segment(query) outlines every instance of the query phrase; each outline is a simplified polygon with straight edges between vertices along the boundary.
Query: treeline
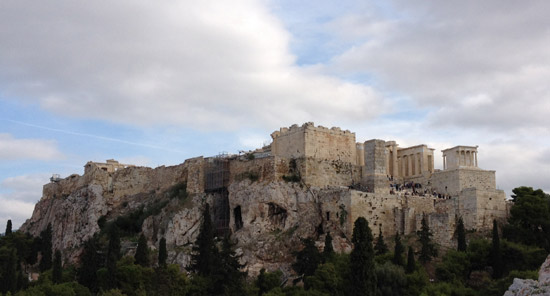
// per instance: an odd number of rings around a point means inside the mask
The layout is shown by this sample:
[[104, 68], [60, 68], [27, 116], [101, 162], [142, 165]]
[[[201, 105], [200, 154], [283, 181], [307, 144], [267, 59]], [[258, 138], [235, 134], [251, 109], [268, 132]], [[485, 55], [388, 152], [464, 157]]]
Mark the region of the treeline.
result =
[[[11, 231], [10, 220], [4, 236], [0, 238], [0, 294], [5, 295], [243, 295], [289, 296], [298, 295], [474, 295], [502, 295], [515, 277], [537, 279], [537, 270], [550, 250], [550, 196], [542, 191], [526, 187], [513, 189], [513, 206], [508, 224], [500, 225], [494, 220], [492, 238], [475, 238], [475, 232], [466, 230], [459, 216], [455, 233], [457, 240], [456, 249], [443, 253], [433, 241], [431, 230], [423, 218], [421, 230], [414, 236], [402, 237], [396, 232], [391, 245], [387, 245], [380, 228], [376, 239], [365, 218], [355, 220], [352, 238], [353, 249], [350, 254], [334, 253], [330, 232], [326, 234], [324, 248], [320, 251], [312, 238], [303, 238], [301, 251], [294, 253], [296, 259], [293, 267], [296, 277], [285, 278], [280, 270], [269, 272], [263, 269], [255, 279], [249, 279], [234, 250], [234, 244], [229, 237], [215, 237], [208, 204], [205, 205], [199, 236], [193, 246], [192, 259], [188, 267], [189, 273], [183, 272], [178, 265], [165, 264], [168, 256], [165, 239], [161, 239], [157, 251], [150, 251], [143, 233], [138, 237], [135, 256], [122, 256], [120, 222], [102, 223], [102, 231], [85, 243], [80, 266], [61, 266], [62, 253], [52, 249], [52, 229], [50, 224], [38, 237]], [[39, 279], [30, 283], [26, 274], [34, 270], [40, 271]]]

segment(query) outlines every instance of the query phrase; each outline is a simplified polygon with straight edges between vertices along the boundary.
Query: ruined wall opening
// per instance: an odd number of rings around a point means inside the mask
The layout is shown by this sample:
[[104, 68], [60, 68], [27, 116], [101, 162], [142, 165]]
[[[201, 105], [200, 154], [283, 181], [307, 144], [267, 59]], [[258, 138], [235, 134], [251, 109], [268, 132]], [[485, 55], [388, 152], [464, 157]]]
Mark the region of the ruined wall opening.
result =
[[238, 230], [242, 228], [243, 227], [243, 223], [241, 211], [241, 207], [240, 205], [236, 207], [235, 207], [233, 211], [235, 224], [235, 229]]
[[284, 228], [287, 217], [287, 210], [280, 206], [274, 203], [268, 203], [268, 216], [272, 224], [279, 226], [283, 228]]
[[326, 220], [329, 221], [330, 221], [330, 213], [328, 210], [326, 213]]

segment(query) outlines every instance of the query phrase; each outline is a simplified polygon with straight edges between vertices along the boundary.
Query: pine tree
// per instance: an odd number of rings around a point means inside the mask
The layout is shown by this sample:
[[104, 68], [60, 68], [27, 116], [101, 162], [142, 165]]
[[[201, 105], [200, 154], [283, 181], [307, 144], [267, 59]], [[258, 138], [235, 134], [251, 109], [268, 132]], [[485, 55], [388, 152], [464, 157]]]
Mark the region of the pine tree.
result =
[[400, 235], [397, 231], [395, 237], [394, 255], [393, 260], [392, 259], [393, 264], [400, 266], [404, 266], [403, 252], [404, 254], [404, 247], [401, 241]]
[[81, 259], [81, 265], [78, 271], [78, 282], [82, 285], [90, 289], [90, 291], [95, 292], [97, 291], [97, 271], [99, 268], [99, 261], [98, 250], [95, 236], [84, 243], [84, 250]]
[[406, 273], [412, 273], [415, 271], [416, 267], [415, 259], [414, 255], [414, 251], [412, 247], [410, 246], [409, 245], [408, 253], [408, 257], [406, 269]]
[[159, 246], [158, 263], [160, 267], [165, 267], [166, 265], [167, 253], [166, 244], [166, 240], [163, 236], [160, 241]]
[[195, 271], [198, 275], [205, 276], [211, 275], [215, 270], [216, 257], [218, 256], [218, 251], [214, 241], [214, 231], [208, 203], [206, 203], [203, 213], [202, 221], [199, 234], [193, 248], [193, 253], [191, 257], [191, 270]]
[[5, 233], [5, 236], [7, 236], [11, 234], [12, 232], [12, 222], [10, 218], [7, 222]]
[[135, 263], [144, 267], [148, 267], [149, 263], [147, 241], [143, 233], [142, 233], [138, 241], [138, 244], [134, 258], [135, 258]]
[[425, 262], [431, 261], [432, 257], [437, 256], [437, 250], [434, 243], [432, 242], [431, 237], [434, 235], [430, 231], [429, 227], [426, 220], [424, 215], [421, 222], [421, 230], [417, 232], [421, 246], [421, 249], [419, 258], [422, 263], [427, 263]]
[[350, 282], [353, 283], [350, 291], [352, 295], [375, 295], [377, 282], [376, 278], [374, 260], [373, 237], [366, 218], [360, 217], [355, 221], [353, 230], [352, 241], [354, 247], [350, 255]]
[[61, 252], [58, 250], [56, 250], [54, 257], [53, 265], [52, 278], [53, 283], [57, 284], [61, 283], [62, 279], [62, 263]]
[[328, 231], [325, 237], [325, 243], [322, 255], [324, 263], [325, 262], [326, 262], [330, 260], [330, 259], [334, 257], [334, 249], [332, 243], [332, 237]]
[[503, 271], [503, 266], [502, 255], [500, 247], [500, 243], [497, 220], [493, 220], [492, 240], [491, 257], [491, 265], [493, 269], [493, 277], [498, 279], [498, 278], [502, 277]]
[[389, 251], [387, 246], [384, 241], [384, 238], [382, 232], [381, 225], [379, 225], [379, 235], [375, 246], [376, 254], [377, 255], [381, 255], [386, 253]]
[[47, 270], [52, 267], [52, 226], [50, 222], [45, 230], [42, 231], [40, 235], [41, 248], [40, 249], [42, 256], [39, 265], [39, 270], [42, 272]]
[[305, 276], [309, 276], [313, 275], [318, 266], [322, 260], [321, 255], [318, 249], [315, 245], [314, 239], [309, 238], [305, 238], [307, 239], [302, 239], [303, 249], [296, 253], [296, 262], [292, 266], [295, 271], [300, 275]]
[[463, 252], [465, 252], [467, 248], [466, 239], [465, 229], [462, 217], [460, 217], [457, 224], [457, 230], [456, 228], [457, 236], [457, 250]]
[[212, 291], [217, 294], [230, 295], [245, 295], [244, 286], [247, 273], [240, 270], [245, 266], [239, 263], [239, 258], [234, 251], [234, 245], [227, 235], [222, 242], [222, 247], [219, 256], [218, 266], [215, 277], [218, 282], [213, 285], [222, 288], [217, 291]]
[[112, 224], [109, 235], [109, 241], [107, 253], [107, 258], [106, 265], [109, 276], [107, 286], [108, 284], [108, 288], [116, 288], [116, 262], [120, 259], [121, 245], [118, 227], [116, 224]]

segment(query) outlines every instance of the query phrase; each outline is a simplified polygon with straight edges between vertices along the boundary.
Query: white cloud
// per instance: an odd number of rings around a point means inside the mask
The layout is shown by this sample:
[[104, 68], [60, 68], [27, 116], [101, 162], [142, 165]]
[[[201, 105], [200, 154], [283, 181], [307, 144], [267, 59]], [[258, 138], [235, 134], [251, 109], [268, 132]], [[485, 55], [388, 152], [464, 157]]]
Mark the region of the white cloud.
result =
[[0, 182], [0, 204], [2, 205], [0, 208], [0, 223], [5, 223], [8, 219], [12, 220], [13, 229], [19, 228], [25, 220], [31, 217], [35, 203], [42, 197], [42, 186], [48, 182], [48, 176], [44, 174], [35, 174], [33, 175], [26, 175], [13, 177], [5, 179]]
[[0, 133], [0, 160], [19, 160], [24, 159], [47, 160], [59, 159], [63, 157], [62, 153], [58, 150], [56, 142], [52, 140], [32, 139], [16, 139], [10, 134]]
[[106, 0], [83, 3], [59, 0], [53, 2], [43, 3], [5, 2], [0, 10], [0, 34], [3, 45], [0, 51], [0, 90], [12, 97], [37, 101], [46, 109], [62, 115], [99, 119], [143, 126], [151, 124], [168, 124], [189, 126], [202, 129], [231, 129], [248, 124], [262, 125], [271, 128], [310, 120], [328, 122], [344, 121], [353, 122], [374, 117], [385, 110], [381, 96], [370, 87], [346, 82], [339, 79], [309, 71], [295, 65], [295, 57], [288, 51], [290, 36], [281, 23], [269, 11], [264, 1], [247, 0], [237, 1], [155, 1], [119, 1], [115, 4]]

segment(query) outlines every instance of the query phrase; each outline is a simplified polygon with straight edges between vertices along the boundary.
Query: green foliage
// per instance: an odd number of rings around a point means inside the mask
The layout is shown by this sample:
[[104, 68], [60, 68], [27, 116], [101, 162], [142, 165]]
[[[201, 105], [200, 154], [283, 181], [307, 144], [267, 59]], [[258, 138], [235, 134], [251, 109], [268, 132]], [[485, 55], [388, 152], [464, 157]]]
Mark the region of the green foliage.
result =
[[158, 263], [161, 268], [162, 267], [166, 265], [167, 253], [166, 244], [166, 240], [163, 236], [163, 239], [162, 237], [159, 244]]
[[143, 233], [142, 233], [139, 238], [135, 256], [134, 256], [136, 264], [146, 267], [149, 266], [149, 259], [147, 241]]
[[402, 267], [387, 262], [386, 264], [376, 266], [376, 273], [378, 293], [377, 295], [383, 296], [402, 295], [404, 294], [407, 286], [407, 281], [405, 273]]
[[[146, 207], [142, 206], [135, 210], [124, 215], [117, 217], [115, 221], [112, 224], [116, 225], [124, 236], [134, 235], [140, 233], [142, 229], [142, 225], [144, 220], [150, 216], [154, 216], [159, 214], [162, 210], [169, 202], [167, 199], [162, 201], [157, 201], [151, 204]], [[185, 189], [179, 189], [180, 191]], [[180, 193], [177, 193], [179, 197]]]
[[375, 247], [376, 255], [381, 255], [387, 253], [389, 250], [386, 244], [385, 243], [384, 238], [382, 232], [381, 225], [379, 225], [379, 235], [376, 242]]
[[61, 283], [62, 279], [62, 263], [61, 252], [58, 250], [56, 250], [54, 257], [53, 265], [52, 278], [53, 283], [57, 284]]
[[332, 259], [333, 258], [335, 253], [334, 250], [332, 243], [332, 237], [328, 231], [325, 237], [325, 243], [322, 255], [323, 261], [324, 262], [326, 262]]
[[430, 230], [424, 215], [421, 222], [421, 230], [417, 232], [418, 238], [419, 243], [420, 241], [421, 247], [420, 254], [419, 258], [422, 263], [425, 263], [431, 261], [432, 257], [436, 257], [438, 253], [436, 247], [431, 238], [433, 235]]
[[306, 277], [305, 282], [305, 287], [309, 290], [313, 290], [331, 295], [344, 295], [343, 291], [345, 291], [344, 280], [341, 275], [337, 271], [336, 266], [332, 263], [326, 263], [319, 266], [315, 272], [314, 275]]
[[7, 236], [11, 234], [12, 232], [12, 222], [10, 218], [7, 222], [6, 229], [4, 235]]
[[421, 295], [421, 293], [429, 283], [429, 279], [427, 274], [425, 270], [421, 267], [414, 272], [406, 275], [407, 286], [405, 291], [403, 295], [414, 296]]
[[436, 267], [436, 275], [438, 280], [442, 281], [446, 281], [450, 282], [458, 280], [464, 282], [467, 280], [470, 270], [470, 262], [468, 254], [465, 252], [457, 251], [453, 250], [449, 250], [443, 257], [441, 262]]
[[112, 288], [119, 288], [125, 294], [131, 296], [138, 296], [153, 290], [153, 281], [155, 273], [153, 269], [134, 264], [134, 257], [127, 256], [118, 261], [116, 265], [116, 286]]
[[50, 269], [52, 266], [52, 228], [51, 224], [48, 224], [47, 228], [41, 232], [40, 237], [40, 243], [41, 247], [40, 252], [41, 250], [42, 257], [40, 261], [39, 268], [40, 271], [44, 271]]
[[506, 239], [517, 242], [529, 245], [536, 245], [550, 252], [550, 195], [546, 194], [540, 189], [535, 190], [531, 187], [520, 187], [513, 189], [514, 196], [512, 195], [514, 203], [510, 211], [509, 225], [504, 228], [503, 235]]
[[538, 272], [535, 270], [521, 271], [513, 270], [506, 276], [500, 279], [495, 281], [491, 281], [490, 284], [483, 288], [483, 295], [492, 296], [500, 296], [504, 294], [512, 283], [514, 278], [529, 279], [538, 280]]
[[321, 255], [315, 244], [314, 240], [310, 238], [305, 238], [307, 239], [302, 239], [303, 249], [295, 254], [296, 258], [296, 262], [292, 266], [297, 273], [302, 276], [309, 276], [313, 275], [318, 265], [321, 263], [322, 259]]
[[339, 209], [340, 207], [339, 218], [340, 226], [344, 226], [344, 224], [346, 221], [348, 214], [347, 210], [346, 209], [344, 204], [340, 204]]
[[355, 221], [353, 230], [352, 241], [354, 247], [350, 255], [350, 282], [353, 283], [350, 290], [350, 295], [373, 295], [376, 291], [376, 275], [374, 267], [374, 260], [373, 237], [366, 218], [360, 217]]
[[209, 204], [206, 202], [202, 217], [202, 221], [199, 234], [193, 248], [193, 253], [191, 257], [191, 264], [190, 269], [194, 271], [201, 276], [209, 276], [213, 274], [216, 268], [216, 259], [218, 251], [214, 241], [214, 231], [210, 214]]
[[493, 269], [493, 278], [500, 278], [503, 274], [503, 266], [502, 255], [500, 247], [500, 241], [498, 229], [498, 225], [496, 221], [497, 220], [493, 220], [492, 241], [492, 246], [490, 254], [490, 258], [491, 265]]
[[100, 265], [100, 259], [98, 253], [97, 240], [95, 236], [85, 242], [84, 247], [83, 253], [81, 257], [81, 263], [80, 268], [78, 271], [78, 282], [92, 291], [96, 292], [98, 287], [97, 284], [97, 271]]
[[115, 288], [116, 282], [115, 283], [116, 269], [116, 263], [120, 257], [121, 249], [121, 245], [119, 233], [118, 228], [115, 223], [110, 229], [109, 238], [109, 243], [107, 251], [107, 258], [106, 265], [109, 276], [106, 283], [106, 288]]
[[15, 292], [16, 288], [17, 270], [17, 259], [16, 250], [12, 248], [8, 248], [4, 246], [5, 247], [0, 248], [0, 263], [2, 263], [0, 267], [2, 268], [0, 271], [0, 292], [2, 293]]
[[393, 261], [392, 259], [393, 264], [400, 266], [404, 266], [403, 252], [404, 254], [404, 247], [401, 241], [400, 235], [397, 231], [395, 237], [394, 242], [395, 240], [394, 250]]
[[258, 289], [258, 296], [264, 295], [266, 293], [272, 290], [281, 286], [282, 271], [278, 270], [274, 272], [267, 272], [263, 267], [255, 282], [255, 284]]
[[185, 274], [181, 272], [178, 265], [169, 265], [164, 268], [160, 268], [155, 270], [155, 274], [154, 293], [150, 293], [150, 295], [168, 296], [185, 295], [189, 292], [190, 284], [189, 280]]
[[466, 238], [466, 234], [464, 225], [462, 217], [460, 217], [457, 223], [456, 231], [457, 235], [457, 250], [460, 251], [465, 252], [467, 248]]
[[187, 183], [183, 182], [181, 182], [174, 185], [167, 190], [166, 194], [170, 199], [174, 199], [176, 198], [180, 200], [184, 200], [188, 197], [187, 188]]
[[407, 260], [406, 273], [409, 274], [415, 271], [416, 268], [416, 264], [414, 255], [414, 251], [412, 247], [413, 246], [409, 246]]
[[219, 255], [215, 276], [216, 279], [214, 287], [219, 287], [213, 292], [222, 293], [225, 295], [242, 295], [244, 292], [244, 287], [246, 276], [246, 272], [242, 272], [241, 270], [244, 266], [239, 263], [239, 258], [234, 251], [234, 244], [230, 241], [229, 237], [225, 237], [222, 242], [222, 247]]

